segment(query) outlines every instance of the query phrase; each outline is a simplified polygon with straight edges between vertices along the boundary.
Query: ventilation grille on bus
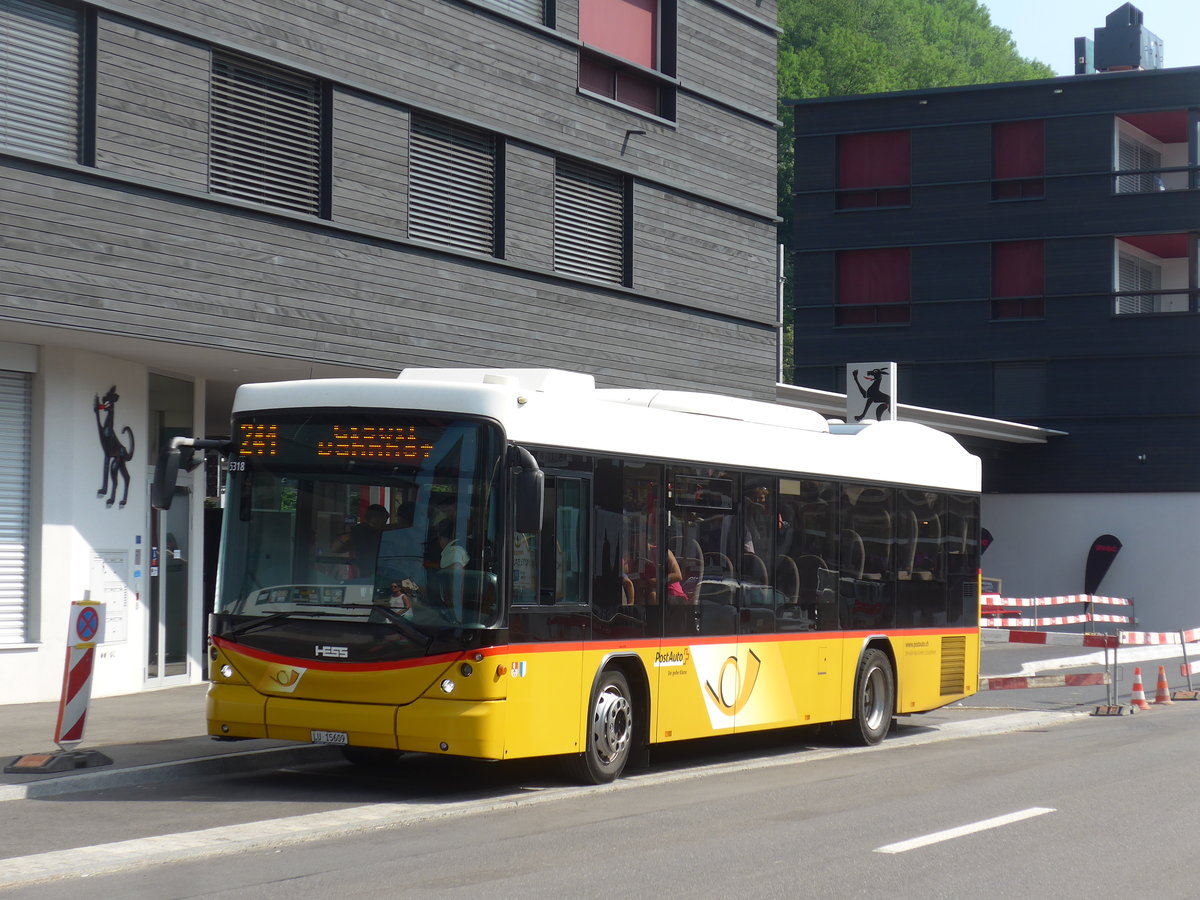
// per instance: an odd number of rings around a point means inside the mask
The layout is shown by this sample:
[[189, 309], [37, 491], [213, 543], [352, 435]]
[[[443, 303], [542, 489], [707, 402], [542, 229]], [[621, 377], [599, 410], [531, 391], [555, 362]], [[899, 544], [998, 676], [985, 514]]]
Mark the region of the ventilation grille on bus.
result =
[[941, 653], [941, 669], [940, 692], [942, 696], [965, 693], [966, 641], [965, 636], [946, 636], [942, 638]]

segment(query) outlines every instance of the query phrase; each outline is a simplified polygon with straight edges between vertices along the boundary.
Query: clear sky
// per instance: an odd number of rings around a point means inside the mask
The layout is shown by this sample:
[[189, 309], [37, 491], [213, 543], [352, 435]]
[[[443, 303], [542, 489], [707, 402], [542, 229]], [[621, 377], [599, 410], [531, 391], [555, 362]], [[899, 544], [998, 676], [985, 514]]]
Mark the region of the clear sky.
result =
[[[1106, 16], [1122, 5], [1124, 0], [982, 0], [981, 5], [987, 7], [993, 24], [1011, 32], [1020, 55], [1047, 63], [1060, 75], [1074, 74], [1074, 38], [1082, 36], [1094, 39], [1094, 29], [1104, 26]], [[1133, 5], [1142, 12], [1144, 26], [1163, 41], [1163, 57], [1164, 67], [1200, 66], [1200, 0], [1133, 0]]]

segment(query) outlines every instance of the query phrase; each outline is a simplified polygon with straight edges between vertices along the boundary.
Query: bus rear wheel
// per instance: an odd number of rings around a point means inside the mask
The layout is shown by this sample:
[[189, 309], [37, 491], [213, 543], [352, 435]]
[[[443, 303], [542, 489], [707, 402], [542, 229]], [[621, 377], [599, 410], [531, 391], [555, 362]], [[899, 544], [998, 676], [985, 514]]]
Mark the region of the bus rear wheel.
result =
[[579, 756], [570, 758], [568, 767], [572, 775], [585, 783], [602, 784], [611, 782], [621, 774], [629, 758], [634, 737], [634, 710], [631, 693], [626, 677], [618, 670], [607, 670], [602, 675], [590, 701], [585, 751]]
[[870, 648], [863, 655], [858, 669], [853, 700], [853, 718], [842, 725], [842, 735], [848, 743], [859, 745], [874, 745], [881, 741], [891, 726], [895, 710], [895, 678], [888, 656], [880, 649]]

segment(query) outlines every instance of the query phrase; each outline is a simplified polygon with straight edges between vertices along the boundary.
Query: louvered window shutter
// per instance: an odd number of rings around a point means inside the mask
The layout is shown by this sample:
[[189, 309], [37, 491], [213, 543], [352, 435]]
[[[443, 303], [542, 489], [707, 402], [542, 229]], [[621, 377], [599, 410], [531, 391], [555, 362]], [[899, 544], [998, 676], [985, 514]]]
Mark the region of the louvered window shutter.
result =
[[210, 114], [210, 191], [319, 216], [321, 188], [321, 99], [318, 81], [260, 63], [214, 53], [213, 59]]
[[489, 4], [507, 12], [514, 16], [541, 24], [544, 23], [545, 12], [542, 0], [484, 0]]
[[27, 639], [26, 629], [29, 523], [31, 376], [22, 372], [0, 371], [0, 645], [24, 643]]
[[[1118, 167], [1119, 171], [1156, 170], [1161, 168], [1161, 154], [1156, 150], [1137, 141], [1122, 137], [1118, 141]], [[1160, 176], [1154, 171], [1144, 171], [1139, 174], [1118, 176], [1117, 189], [1119, 193], [1134, 192], [1153, 192], [1159, 188]]]
[[409, 229], [410, 237], [489, 255], [496, 254], [496, 142], [493, 135], [443, 120], [414, 116], [411, 123]]
[[78, 158], [80, 58], [82, 16], [79, 11], [33, 0], [0, 0], [0, 146], [16, 150], [41, 153], [74, 161]]
[[617, 283], [625, 282], [625, 193], [623, 178], [613, 173], [560, 160], [557, 164], [554, 203], [554, 269], [561, 273]]
[[1120, 253], [1118, 260], [1118, 290], [1125, 294], [1117, 299], [1117, 314], [1148, 314], [1156, 311], [1156, 294], [1141, 295], [1125, 293], [1139, 290], [1156, 291], [1161, 287], [1161, 268], [1150, 262]]

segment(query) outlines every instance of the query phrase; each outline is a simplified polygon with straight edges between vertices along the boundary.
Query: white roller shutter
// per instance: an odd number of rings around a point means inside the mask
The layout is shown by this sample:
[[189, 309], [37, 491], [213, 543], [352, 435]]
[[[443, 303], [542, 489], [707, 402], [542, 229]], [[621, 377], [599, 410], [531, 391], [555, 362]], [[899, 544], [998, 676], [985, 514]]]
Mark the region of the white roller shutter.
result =
[[29, 512], [31, 388], [31, 376], [25, 373], [0, 371], [0, 645], [24, 643], [27, 639]]
[[0, 146], [75, 160], [78, 154], [81, 12], [36, 0], [0, 0]]

